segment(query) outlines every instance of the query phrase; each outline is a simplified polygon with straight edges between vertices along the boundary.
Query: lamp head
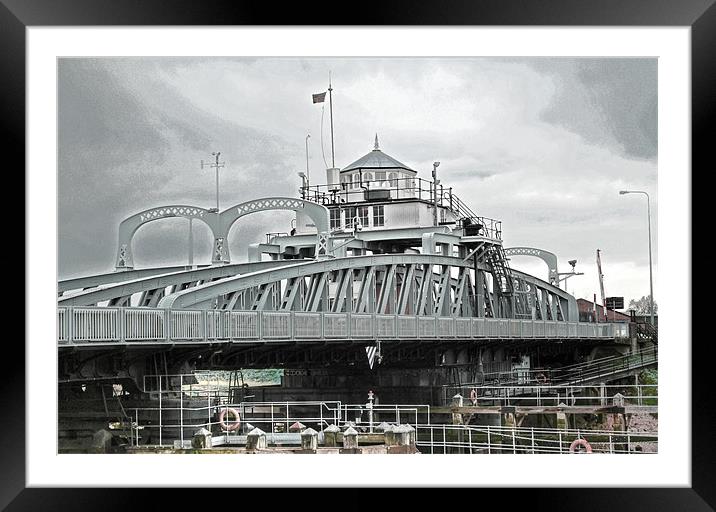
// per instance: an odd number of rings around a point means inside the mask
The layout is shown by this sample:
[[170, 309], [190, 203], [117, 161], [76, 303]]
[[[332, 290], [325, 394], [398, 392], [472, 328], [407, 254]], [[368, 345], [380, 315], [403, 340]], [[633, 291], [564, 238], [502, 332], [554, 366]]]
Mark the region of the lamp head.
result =
[[573, 268], [574, 268], [577, 262], [576, 258], [575, 260], [571, 260], [568, 262], [572, 267]]
[[304, 178], [306, 177], [305, 173], [301, 171], [297, 173], [299, 177]]
[[436, 168], [441, 164], [439, 163], [441, 162], [437, 161], [433, 163], [433, 167]]
[[631, 191], [624, 190], [620, 190], [619, 193], [621, 195], [627, 194]]

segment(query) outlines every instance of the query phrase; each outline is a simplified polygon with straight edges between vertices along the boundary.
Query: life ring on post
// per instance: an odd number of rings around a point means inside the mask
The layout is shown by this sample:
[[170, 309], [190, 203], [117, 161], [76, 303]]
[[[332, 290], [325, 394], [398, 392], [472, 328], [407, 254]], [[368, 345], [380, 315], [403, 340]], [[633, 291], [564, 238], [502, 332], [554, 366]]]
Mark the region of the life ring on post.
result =
[[[233, 408], [226, 407], [221, 410], [218, 418], [218, 422], [222, 429], [226, 431], [233, 431], [239, 428], [240, 424], [240, 416], [238, 411]], [[226, 415], [233, 415], [234, 420], [228, 420]]]
[[477, 402], [477, 392], [475, 388], [473, 388], [470, 393], [470, 399], [473, 405], [475, 405]]
[[537, 382], [537, 383], [541, 385], [546, 383], [547, 379], [546, 375], [543, 373], [541, 372], [536, 374], [535, 379]]
[[577, 446], [581, 446], [585, 448], [586, 453], [592, 453], [591, 445], [587, 441], [587, 439], [579, 438], [574, 440], [571, 444], [569, 448], [569, 453], [576, 453]]

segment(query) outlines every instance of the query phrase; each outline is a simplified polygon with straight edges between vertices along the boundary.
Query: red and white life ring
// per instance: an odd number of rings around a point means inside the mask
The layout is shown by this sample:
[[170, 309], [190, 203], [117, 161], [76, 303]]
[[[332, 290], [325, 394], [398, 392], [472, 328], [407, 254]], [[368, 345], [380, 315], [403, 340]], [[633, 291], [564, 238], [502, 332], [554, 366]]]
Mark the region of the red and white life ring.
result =
[[535, 379], [536, 380], [538, 384], [542, 384], [546, 383], [547, 379], [546, 375], [545, 374], [540, 372], [541, 373], [536, 374]]
[[577, 446], [582, 446], [586, 449], [586, 453], [592, 453], [592, 449], [590, 444], [588, 443], [586, 439], [580, 438], [578, 438], [573, 441], [570, 446], [569, 451], [571, 453], [575, 453], [576, 451]]
[[[239, 413], [236, 409], [227, 407], [222, 409], [220, 413], [218, 418], [218, 422], [222, 429], [226, 431], [233, 431], [239, 428], [240, 424], [240, 417]], [[227, 415], [232, 414], [234, 419], [235, 420], [227, 421]]]

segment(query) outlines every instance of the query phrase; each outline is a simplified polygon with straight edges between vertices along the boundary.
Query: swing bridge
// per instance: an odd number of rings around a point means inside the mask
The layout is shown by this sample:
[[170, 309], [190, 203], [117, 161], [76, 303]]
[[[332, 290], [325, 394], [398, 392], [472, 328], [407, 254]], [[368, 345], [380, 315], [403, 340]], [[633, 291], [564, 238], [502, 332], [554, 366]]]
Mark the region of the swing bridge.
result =
[[[477, 215], [449, 189], [416, 177], [416, 172], [379, 150], [377, 138], [372, 152], [343, 169], [327, 169], [327, 185], [301, 187], [301, 197], [269, 197], [250, 200], [220, 211], [189, 205], [170, 205], [151, 208], [130, 216], [119, 224], [115, 271], [59, 281], [57, 293], [57, 344], [59, 356], [60, 416], [68, 433], [88, 428], [89, 420], [110, 416], [107, 396], [122, 387], [121, 418], [129, 405], [146, 412], [145, 423], [157, 425], [152, 400], [166, 393], [164, 407], [184, 407], [183, 376], [177, 388], [162, 378], [144, 380], [148, 375], [191, 375], [200, 370], [284, 369], [280, 386], [252, 388], [254, 401], [339, 401], [358, 404], [371, 389], [387, 404], [445, 404], [445, 386], [494, 393], [486, 376], [506, 373], [521, 386], [543, 368], [553, 369], [608, 358], [612, 367], [599, 369], [598, 379], [631, 377], [656, 364], [656, 353], [640, 361], [619, 359], [651, 346], [631, 323], [580, 323], [577, 300], [561, 288], [556, 254], [532, 247], [503, 247], [501, 221]], [[213, 236], [211, 264], [135, 269], [132, 243], [135, 233], [145, 224], [178, 217], [207, 224]], [[234, 223], [253, 213], [275, 210], [292, 211], [296, 217], [290, 233], [269, 233], [266, 242], [247, 245], [247, 262], [232, 262], [227, 238]], [[510, 267], [510, 256], [537, 256], [549, 267], [546, 281]], [[221, 399], [245, 402], [244, 388]], [[160, 404], [159, 433], [164, 428]], [[215, 411], [216, 404], [199, 405]]]

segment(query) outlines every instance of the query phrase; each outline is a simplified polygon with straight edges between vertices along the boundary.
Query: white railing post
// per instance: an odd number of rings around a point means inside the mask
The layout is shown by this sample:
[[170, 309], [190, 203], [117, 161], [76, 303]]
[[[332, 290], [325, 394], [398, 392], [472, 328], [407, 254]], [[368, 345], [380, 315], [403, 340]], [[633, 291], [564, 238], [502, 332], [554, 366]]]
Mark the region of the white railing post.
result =
[[163, 321], [164, 325], [163, 324], [164, 330], [164, 338], [167, 342], [171, 340], [171, 322], [173, 319], [171, 314], [171, 310], [167, 308], [164, 309]]
[[256, 311], [257, 333], [257, 339], [263, 339], [263, 320], [262, 311], [258, 310], [260, 311]]
[[69, 322], [67, 332], [68, 341], [72, 342], [74, 341], [75, 323], [74, 311], [74, 307], [68, 307], [65, 314], [69, 317]]
[[121, 307], [117, 309], [118, 332], [121, 343], [126, 341], [126, 312], [125, 308]]

